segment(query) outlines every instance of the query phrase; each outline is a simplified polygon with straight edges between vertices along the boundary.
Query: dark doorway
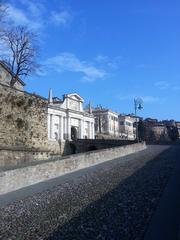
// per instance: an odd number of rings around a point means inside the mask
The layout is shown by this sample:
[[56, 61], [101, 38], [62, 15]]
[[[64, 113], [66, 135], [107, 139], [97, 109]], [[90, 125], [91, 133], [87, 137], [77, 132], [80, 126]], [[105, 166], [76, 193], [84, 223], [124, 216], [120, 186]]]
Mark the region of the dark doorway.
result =
[[71, 139], [73, 140], [77, 140], [77, 129], [75, 127], [71, 127]]
[[70, 154], [76, 154], [76, 146], [75, 145], [71, 143], [70, 146], [70, 150], [71, 150]]
[[96, 146], [92, 145], [88, 147], [87, 151], [93, 151], [98, 150]]

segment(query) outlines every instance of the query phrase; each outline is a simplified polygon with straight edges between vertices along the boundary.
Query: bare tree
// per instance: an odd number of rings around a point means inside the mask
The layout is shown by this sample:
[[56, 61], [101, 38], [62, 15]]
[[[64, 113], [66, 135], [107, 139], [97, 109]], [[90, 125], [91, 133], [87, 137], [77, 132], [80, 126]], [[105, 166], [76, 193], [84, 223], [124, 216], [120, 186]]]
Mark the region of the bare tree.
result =
[[28, 76], [39, 67], [36, 63], [37, 51], [37, 45], [36, 47], [37, 40], [36, 36], [33, 32], [29, 31], [26, 27], [22, 26], [17, 26], [19, 27], [14, 27], [4, 33], [3, 40], [4, 43], [7, 48], [8, 52], [3, 58], [4, 58], [4, 60], [8, 65], [13, 74], [10, 85], [13, 87], [19, 78], [20, 78]]

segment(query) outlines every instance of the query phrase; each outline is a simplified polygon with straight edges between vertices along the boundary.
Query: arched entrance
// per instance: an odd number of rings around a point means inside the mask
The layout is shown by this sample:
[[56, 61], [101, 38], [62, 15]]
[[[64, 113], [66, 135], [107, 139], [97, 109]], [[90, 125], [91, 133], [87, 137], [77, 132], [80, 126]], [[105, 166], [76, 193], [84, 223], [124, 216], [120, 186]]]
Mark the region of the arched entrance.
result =
[[75, 127], [71, 127], [71, 139], [73, 140], [77, 140], [77, 137], [78, 133], [76, 128]]

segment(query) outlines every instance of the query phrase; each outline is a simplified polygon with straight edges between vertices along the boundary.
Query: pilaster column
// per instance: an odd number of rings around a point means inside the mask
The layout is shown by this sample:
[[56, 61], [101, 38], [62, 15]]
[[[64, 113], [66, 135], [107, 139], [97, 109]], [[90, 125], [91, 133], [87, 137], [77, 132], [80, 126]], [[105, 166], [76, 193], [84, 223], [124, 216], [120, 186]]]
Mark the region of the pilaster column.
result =
[[94, 127], [95, 127], [93, 122], [91, 123], [92, 129], [92, 139], [96, 138], [95, 137], [95, 131]]
[[64, 138], [64, 129], [63, 120], [63, 116], [60, 116], [60, 140], [62, 141]]
[[52, 131], [53, 131], [52, 127], [53, 115], [51, 114], [49, 114], [49, 124], [48, 122], [49, 128], [49, 138], [52, 139]]
[[92, 137], [91, 128], [91, 122], [88, 122], [89, 128], [89, 139], [93, 138]]
[[107, 133], [110, 134], [110, 127], [111, 121], [110, 116], [107, 116]]
[[47, 121], [48, 129], [48, 139], [50, 139], [50, 114], [48, 112], [48, 123]]
[[83, 139], [84, 137], [84, 122], [81, 118], [80, 123], [80, 138]]
[[71, 140], [71, 119], [68, 115], [67, 120], [67, 134], [68, 140]]

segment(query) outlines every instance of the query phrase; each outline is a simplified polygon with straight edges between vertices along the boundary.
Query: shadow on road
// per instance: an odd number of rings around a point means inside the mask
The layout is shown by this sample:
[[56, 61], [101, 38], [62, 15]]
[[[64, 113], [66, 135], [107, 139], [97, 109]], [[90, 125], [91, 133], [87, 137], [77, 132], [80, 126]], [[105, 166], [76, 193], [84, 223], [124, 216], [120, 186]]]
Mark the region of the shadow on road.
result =
[[98, 200], [90, 204], [81, 212], [68, 222], [61, 226], [48, 237], [49, 240], [61, 239], [78, 240], [87, 240], [102, 239], [111, 240], [109, 239], [117, 240], [121, 239], [122, 240], [138, 240], [143, 239], [146, 229], [163, 191], [172, 172], [175, 162], [180, 159], [180, 154], [179, 147], [174, 146], [160, 154], [118, 185], [117, 187], [103, 196]]

